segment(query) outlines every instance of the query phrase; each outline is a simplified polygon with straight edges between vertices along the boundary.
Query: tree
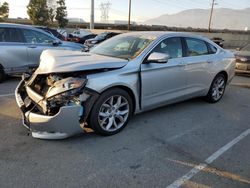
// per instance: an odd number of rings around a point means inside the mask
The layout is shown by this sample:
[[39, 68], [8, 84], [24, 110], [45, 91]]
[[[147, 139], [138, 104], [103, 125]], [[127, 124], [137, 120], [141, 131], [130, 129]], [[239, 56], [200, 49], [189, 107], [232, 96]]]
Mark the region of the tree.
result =
[[65, 0], [58, 0], [57, 2], [58, 6], [56, 10], [56, 16], [55, 18], [58, 22], [59, 27], [64, 28], [68, 23], [68, 19], [66, 19], [67, 15], [67, 8], [65, 4]]
[[47, 5], [47, 1], [45, 0], [30, 0], [30, 1], [27, 7], [27, 12], [33, 24], [38, 25], [48, 25], [49, 13]]
[[48, 13], [49, 20], [51, 24], [53, 23], [55, 16], [55, 12], [53, 8], [49, 8]]
[[5, 1], [2, 5], [1, 7], [0, 5], [0, 19], [3, 18], [8, 18], [9, 14], [9, 4], [6, 2]]

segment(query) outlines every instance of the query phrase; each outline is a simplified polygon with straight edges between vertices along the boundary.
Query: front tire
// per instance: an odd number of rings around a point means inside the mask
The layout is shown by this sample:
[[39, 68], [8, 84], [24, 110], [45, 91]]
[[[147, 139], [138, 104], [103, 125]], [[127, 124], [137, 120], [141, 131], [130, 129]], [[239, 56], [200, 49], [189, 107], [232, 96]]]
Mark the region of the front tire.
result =
[[214, 79], [212, 83], [209, 91], [206, 97], [206, 100], [211, 103], [215, 103], [219, 101], [223, 96], [225, 91], [226, 85], [226, 79], [224, 74], [218, 74]]
[[100, 96], [94, 105], [91, 111], [89, 121], [90, 126], [94, 129], [94, 131], [102, 135], [106, 136], [115, 134], [119, 132], [126, 126], [130, 119], [132, 115], [133, 105], [132, 100], [130, 96], [127, 92], [123, 90], [118, 88], [114, 88], [106, 91], [100, 95]]

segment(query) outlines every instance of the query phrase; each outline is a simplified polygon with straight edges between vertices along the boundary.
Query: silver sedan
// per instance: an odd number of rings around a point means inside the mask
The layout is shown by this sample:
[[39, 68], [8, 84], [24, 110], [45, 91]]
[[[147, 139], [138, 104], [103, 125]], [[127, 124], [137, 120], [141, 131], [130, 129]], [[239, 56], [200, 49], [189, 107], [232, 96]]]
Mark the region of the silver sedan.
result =
[[118, 133], [126, 126], [133, 114], [195, 97], [204, 97], [208, 102], [215, 103], [222, 98], [227, 84], [231, 81], [234, 75], [235, 59], [232, 53], [223, 49], [208, 39], [203, 37], [184, 33], [152, 32], [134, 32], [119, 35], [104, 42], [94, 48], [88, 53], [73, 51], [47, 50], [42, 53], [39, 67], [33, 75], [24, 75], [16, 90], [16, 99], [23, 115], [23, 123], [32, 133], [33, 137], [44, 139], [62, 139], [83, 132], [83, 127], [89, 127], [101, 135], [112, 135]]

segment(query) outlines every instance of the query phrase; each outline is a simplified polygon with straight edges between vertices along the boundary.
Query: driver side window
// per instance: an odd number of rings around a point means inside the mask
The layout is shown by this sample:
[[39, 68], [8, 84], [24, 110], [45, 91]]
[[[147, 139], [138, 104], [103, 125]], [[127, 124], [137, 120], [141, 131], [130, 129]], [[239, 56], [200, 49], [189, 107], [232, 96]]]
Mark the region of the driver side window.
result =
[[172, 57], [173, 58], [178, 58], [183, 57], [182, 46], [181, 39], [178, 37], [171, 37], [173, 38], [168, 38], [164, 40], [157, 45], [152, 52], [164, 53], [169, 55], [171, 60]]
[[53, 38], [46, 35], [42, 33], [36, 31], [25, 29], [23, 29], [23, 34], [26, 41], [26, 43], [39, 44], [45, 44], [52, 43], [53, 39], [54, 40]]

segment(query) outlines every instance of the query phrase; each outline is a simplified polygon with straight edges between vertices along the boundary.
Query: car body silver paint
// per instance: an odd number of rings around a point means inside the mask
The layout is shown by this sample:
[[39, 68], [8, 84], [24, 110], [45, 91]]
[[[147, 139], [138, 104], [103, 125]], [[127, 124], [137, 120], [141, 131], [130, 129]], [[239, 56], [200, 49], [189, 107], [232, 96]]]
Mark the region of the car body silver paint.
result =
[[[230, 82], [234, 75], [235, 62], [234, 55], [230, 52], [223, 49], [208, 39], [194, 35], [185, 33], [147, 32], [139, 32], [143, 35], [153, 35], [157, 37], [150, 45], [143, 50], [139, 56], [127, 62], [120, 60], [124, 65], [117, 67], [115, 67], [115, 61], [112, 65], [107, 63], [110, 59], [112, 63], [114, 59], [105, 57], [105, 63], [98, 63], [93, 60], [92, 63], [97, 65], [92, 65], [91, 69], [105, 68], [109, 64], [108, 69], [113, 66], [117, 69], [105, 72], [100, 72], [87, 75], [87, 83], [85, 87], [95, 91], [101, 93], [110, 88], [115, 87], [126, 87], [132, 91], [135, 98], [135, 113], [141, 112], [161, 106], [194, 97], [201, 96], [205, 96], [208, 92], [211, 84], [216, 75], [222, 71], [226, 72], [228, 76], [228, 83]], [[216, 54], [207, 55], [192, 57], [184, 57], [172, 59], [169, 59], [167, 63], [143, 63], [154, 47], [163, 40], [170, 37], [189, 37], [203, 40], [213, 45], [217, 48]], [[70, 72], [76, 71], [75, 65], [70, 66], [70, 61], [67, 56], [64, 60], [63, 55], [56, 61], [54, 67], [46, 70], [39, 67], [36, 74], [44, 73], [58, 72], [58, 67], [61, 62], [60, 70]], [[83, 70], [90, 70], [89, 64], [82, 63], [82, 67], [77, 68]], [[58, 119], [57, 123], [62, 124], [64, 128], [65, 121]], [[34, 121], [40, 121], [39, 117], [34, 117], [31, 122]], [[56, 58], [48, 53], [47, 60], [51, 58]], [[88, 58], [88, 56], [82, 56], [81, 59]], [[72, 52], [72, 59], [74, 60], [74, 52]], [[126, 35], [132, 35], [135, 33], [127, 33]]]
[[[136, 58], [128, 62], [127, 65], [120, 69], [108, 72], [94, 74], [88, 76], [88, 81], [86, 87], [93, 89], [100, 93], [111, 87], [120, 86], [128, 87], [134, 94], [136, 101], [135, 113], [141, 112], [161, 106], [199, 96], [205, 96], [207, 93], [214, 78], [219, 72], [224, 71], [229, 75], [228, 82], [230, 82], [234, 75], [234, 70], [235, 62], [234, 55], [230, 52], [223, 49], [208, 39], [203, 37], [187, 33], [178, 33], [154, 32], [154, 35], [159, 37], [154, 41]], [[155, 46], [165, 39], [171, 37], [189, 37], [203, 40], [213, 45], [217, 48], [216, 54], [192, 57], [186, 57], [171, 59], [166, 63], [160, 64], [162, 63], [143, 64], [143, 62]], [[152, 35], [152, 32], [134, 32], [137, 34], [141, 33], [148, 35]], [[157, 79], [159, 82], [149, 82], [153, 79]], [[160, 93], [159, 88], [167, 88]], [[193, 83], [190, 82], [196, 80], [200, 80], [199, 82]], [[129, 33], [125, 35], [132, 35], [135, 33]], [[177, 74], [181, 78], [176, 78]], [[206, 74], [204, 75], [203, 70]]]

